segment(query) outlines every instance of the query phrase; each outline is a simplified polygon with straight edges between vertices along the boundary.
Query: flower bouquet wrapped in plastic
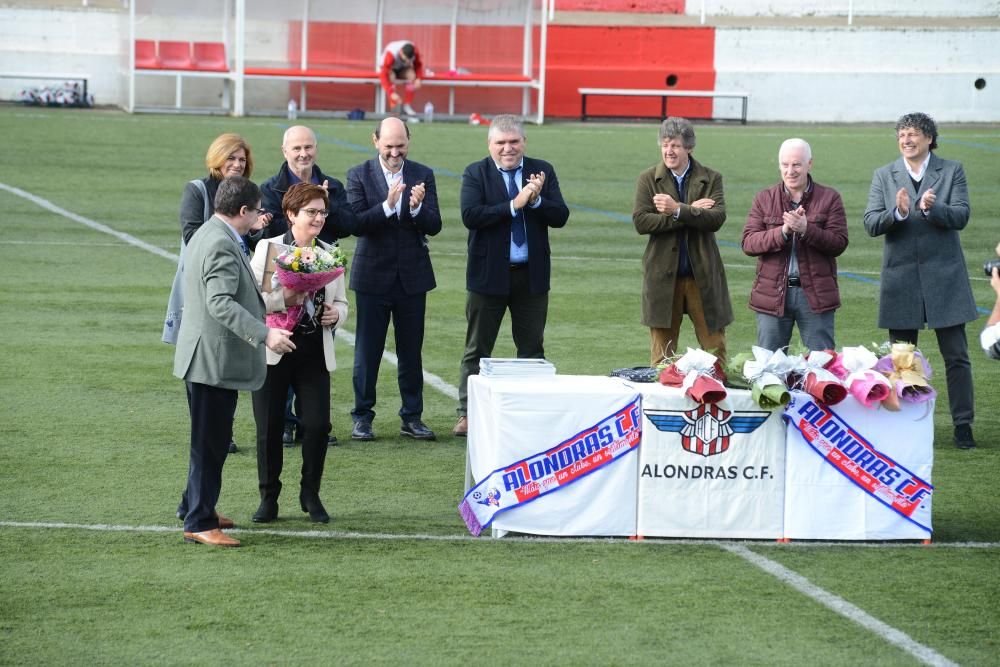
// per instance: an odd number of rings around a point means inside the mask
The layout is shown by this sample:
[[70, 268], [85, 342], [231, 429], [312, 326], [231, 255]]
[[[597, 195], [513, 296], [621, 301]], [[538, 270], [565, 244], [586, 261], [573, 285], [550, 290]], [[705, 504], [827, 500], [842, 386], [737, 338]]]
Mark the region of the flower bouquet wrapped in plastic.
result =
[[874, 368], [878, 360], [875, 354], [863, 346], [844, 347], [835, 364], [839, 365], [847, 374], [844, 381], [852, 395], [866, 407], [876, 407], [890, 396], [891, 386], [888, 379]]
[[887, 408], [899, 410], [899, 400], [915, 403], [923, 403], [935, 397], [937, 391], [928, 383], [932, 373], [930, 365], [912, 343], [893, 343], [890, 353], [879, 359], [873, 368], [888, 377], [892, 390], [889, 397], [883, 403]]
[[783, 350], [772, 351], [756, 346], [752, 347], [753, 358], [745, 362], [743, 368], [743, 375], [749, 382], [753, 400], [762, 408], [766, 410], [772, 410], [780, 408], [788, 404], [791, 399], [785, 379], [794, 368], [794, 362], [787, 356]]
[[664, 385], [683, 388], [689, 397], [699, 403], [716, 403], [727, 397], [727, 392], [719, 378], [725, 376], [715, 356], [702, 350], [689, 348], [686, 353], [661, 371], [659, 381]]
[[304, 305], [289, 306], [285, 312], [268, 313], [266, 320], [269, 327], [292, 331], [301, 319], [304, 311], [311, 316], [313, 312], [313, 296], [321, 289], [343, 274], [346, 269], [346, 257], [341, 249], [335, 246], [329, 251], [317, 246], [310, 247], [293, 247], [275, 257], [275, 271], [272, 277], [272, 288], [282, 287], [307, 293]]
[[803, 390], [825, 405], [836, 405], [846, 398], [848, 389], [834, 373], [827, 369], [827, 365], [831, 363], [837, 356], [834, 351], [812, 351], [806, 356], [792, 358], [796, 363], [795, 375]]
[[750, 352], [741, 352], [733, 356], [730, 356], [725, 368], [727, 386], [743, 389], [751, 389], [751, 382], [744, 376], [743, 372], [746, 362], [753, 360], [755, 356]]

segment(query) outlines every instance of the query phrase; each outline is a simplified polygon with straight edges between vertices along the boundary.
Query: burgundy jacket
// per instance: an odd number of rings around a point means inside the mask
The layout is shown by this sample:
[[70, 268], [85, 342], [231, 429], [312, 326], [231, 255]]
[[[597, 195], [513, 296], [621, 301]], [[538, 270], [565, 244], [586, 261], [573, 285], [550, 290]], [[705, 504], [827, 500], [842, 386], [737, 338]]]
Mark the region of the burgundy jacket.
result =
[[[808, 222], [806, 231], [799, 236], [796, 244], [799, 275], [802, 287], [813, 312], [819, 313], [837, 309], [840, 305], [836, 259], [848, 246], [848, 235], [846, 218], [841, 196], [833, 189], [816, 184], [810, 176], [807, 191], [801, 202]], [[782, 183], [757, 193], [755, 197], [743, 231], [742, 248], [746, 255], [758, 257], [757, 271], [750, 295], [749, 307], [754, 311], [777, 316], [783, 315], [788, 276], [788, 266], [792, 245], [791, 238], [785, 240], [782, 231], [782, 214], [790, 209], [790, 199]]]

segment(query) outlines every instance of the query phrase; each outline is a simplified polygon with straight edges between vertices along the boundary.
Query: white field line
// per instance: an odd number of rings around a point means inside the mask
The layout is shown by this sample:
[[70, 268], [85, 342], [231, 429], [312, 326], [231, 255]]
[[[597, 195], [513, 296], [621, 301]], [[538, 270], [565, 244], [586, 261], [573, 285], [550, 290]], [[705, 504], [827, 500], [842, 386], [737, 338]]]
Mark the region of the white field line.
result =
[[820, 588], [804, 577], [773, 561], [754, 552], [742, 545], [728, 544], [719, 546], [723, 549], [738, 556], [776, 578], [784, 584], [791, 587], [834, 612], [855, 623], [908, 653], [924, 664], [943, 667], [957, 665], [932, 649], [914, 640], [907, 634], [888, 625], [847, 601]]
[[[152, 253], [176, 263], [179, 259], [178, 255], [148, 243], [129, 234], [115, 230], [103, 224], [66, 210], [45, 199], [15, 187], [0, 182], [0, 189], [25, 199], [49, 211], [86, 226], [92, 229], [112, 236], [128, 244]], [[438, 376], [425, 370], [423, 372], [424, 381], [446, 396], [454, 400], [458, 401], [458, 389]], [[343, 340], [353, 347], [355, 343], [355, 337], [353, 333], [345, 329], [338, 329], [338, 338]], [[395, 354], [385, 350], [382, 357], [393, 366], [398, 366], [398, 359]]]
[[[885, 624], [842, 599], [814, 585], [805, 578], [762, 556], [757, 555], [741, 544], [693, 540], [679, 542], [683, 544], [712, 544], [738, 555], [809, 597], [823, 604], [835, 612], [850, 619], [929, 665], [950, 665], [954, 664], [933, 650], [918, 643], [904, 633]], [[176, 262], [177, 256], [134, 237], [73, 213], [31, 193], [0, 183], [0, 188], [30, 201], [48, 210], [98, 231], [109, 234], [131, 245]], [[252, 532], [285, 536], [323, 537], [349, 539], [410, 539], [452, 541], [469, 541], [475, 538], [464, 536], [400, 535], [351, 533], [328, 531], [311, 531], [307, 532], [256, 530]], [[177, 528], [154, 526], [142, 527], [103, 525], [84, 525], [53, 523], [25, 523], [0, 521], [0, 527], [74, 528], [86, 530], [110, 531], [175, 532]], [[425, 382], [457, 401], [458, 389], [436, 376], [424, 371]], [[339, 336], [352, 346], [355, 342], [354, 333], [340, 329]], [[392, 366], [398, 363], [395, 355], [387, 351], [382, 355]], [[528, 538], [533, 542], [566, 542], [557, 538]], [[678, 542], [650, 542], [651, 543], [674, 544]]]
[[112, 236], [132, 245], [174, 262], [178, 262], [178, 256], [123, 232], [118, 231], [105, 225], [66, 210], [45, 199], [15, 187], [0, 182], [0, 189], [25, 199], [47, 210], [84, 225], [92, 229]]
[[[807, 541], [782, 543], [759, 540], [754, 541], [669, 538], [645, 538], [641, 540], [631, 540], [625, 537], [559, 537], [520, 535], [508, 535], [502, 538], [474, 537], [469, 534], [373, 533], [351, 531], [323, 530], [287, 530], [263, 528], [232, 528], [225, 532], [247, 536], [264, 535], [305, 539], [346, 539], [384, 541], [417, 541], [501, 543], [590, 544], [626, 544], [641, 548], [650, 548], [676, 546], [710, 546], [724, 549], [771, 546], [783, 549], [847, 547], [861, 549], [1000, 549], [1000, 542], [964, 542], [923, 544], [919, 542], [829, 542]], [[0, 527], [50, 530], [59, 529], [104, 532], [149, 533], [180, 533], [182, 529], [179, 521], [175, 526], [112, 524], [85, 524], [61, 522], [32, 522], [0, 520]]]
[[[423, 374], [424, 382], [453, 400], [458, 401], [459, 397], [458, 388], [452, 385], [440, 377], [424, 369]], [[356, 341], [355, 334], [347, 329], [339, 328], [336, 332], [336, 336], [338, 340], [343, 340], [353, 347]], [[393, 366], [398, 366], [398, 357], [393, 353], [385, 349], [381, 357]]]

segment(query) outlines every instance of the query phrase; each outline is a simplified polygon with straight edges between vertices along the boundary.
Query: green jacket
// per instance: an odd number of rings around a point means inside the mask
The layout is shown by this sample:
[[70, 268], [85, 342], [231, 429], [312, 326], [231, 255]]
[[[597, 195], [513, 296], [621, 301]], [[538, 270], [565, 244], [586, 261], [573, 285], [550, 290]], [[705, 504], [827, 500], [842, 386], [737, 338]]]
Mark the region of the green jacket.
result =
[[732, 322], [734, 318], [725, 271], [715, 236], [726, 219], [725, 205], [721, 175], [690, 158], [691, 167], [687, 182], [686, 203], [709, 197], [715, 201], [714, 207], [709, 209], [694, 208], [687, 203], [681, 205], [678, 219], [659, 213], [653, 204], [653, 195], [663, 193], [679, 199], [675, 180], [662, 161], [640, 174], [637, 184], [633, 214], [633, 222], [638, 233], [649, 236], [643, 259], [642, 324], [654, 328], [670, 328], [681, 235], [686, 235], [690, 262], [703, 304], [707, 325], [711, 331], [718, 331]]
[[228, 389], [258, 390], [265, 382], [266, 370], [264, 342], [268, 331], [264, 321], [265, 308], [261, 293], [247, 259], [236, 239], [225, 222], [213, 215], [192, 237], [185, 250], [184, 291], [184, 311], [175, 352], [174, 375], [187, 381]]

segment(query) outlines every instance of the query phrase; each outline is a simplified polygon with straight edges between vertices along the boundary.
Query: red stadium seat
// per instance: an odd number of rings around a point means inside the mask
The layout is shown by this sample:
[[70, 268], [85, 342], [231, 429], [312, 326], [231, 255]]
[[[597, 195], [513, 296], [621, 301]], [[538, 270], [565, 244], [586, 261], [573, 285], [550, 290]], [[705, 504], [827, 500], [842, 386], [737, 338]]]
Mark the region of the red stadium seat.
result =
[[191, 57], [191, 42], [165, 41], [159, 42], [159, 56], [161, 67], [165, 69], [182, 70], [194, 69]]
[[156, 43], [152, 40], [135, 40], [135, 67], [139, 69], [158, 69], [160, 66], [156, 53]]
[[193, 64], [195, 69], [213, 71], [229, 71], [225, 50], [225, 44], [217, 42], [194, 42], [193, 47]]

